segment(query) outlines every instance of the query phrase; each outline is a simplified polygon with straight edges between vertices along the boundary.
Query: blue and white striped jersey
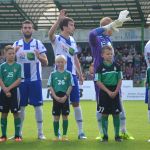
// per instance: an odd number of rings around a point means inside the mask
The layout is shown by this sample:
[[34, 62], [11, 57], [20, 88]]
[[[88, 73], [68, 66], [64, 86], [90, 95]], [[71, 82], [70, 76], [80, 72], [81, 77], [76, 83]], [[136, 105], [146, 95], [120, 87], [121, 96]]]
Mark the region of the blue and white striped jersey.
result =
[[150, 40], [146, 43], [144, 51], [144, 55], [147, 65], [148, 69], [150, 66]]
[[34, 50], [38, 50], [40, 54], [46, 52], [46, 48], [44, 46], [41, 41], [34, 39], [27, 43], [22, 39], [21, 39], [17, 41], [13, 44], [13, 47], [18, 46], [20, 47], [16, 54], [16, 56], [17, 62], [21, 64], [22, 68], [22, 78], [23, 78], [22, 82], [27, 81], [34, 81], [41, 80], [41, 63], [38, 58], [37, 58]]
[[76, 75], [76, 69], [74, 59], [74, 55], [76, 55], [78, 51], [76, 43], [73, 37], [71, 36], [69, 36], [69, 39], [65, 39], [64, 37], [60, 35], [56, 35], [55, 41], [52, 44], [55, 55], [55, 56], [58, 55], [64, 55], [66, 57], [67, 63], [65, 67], [65, 69], [66, 69], [72, 73], [74, 75]]

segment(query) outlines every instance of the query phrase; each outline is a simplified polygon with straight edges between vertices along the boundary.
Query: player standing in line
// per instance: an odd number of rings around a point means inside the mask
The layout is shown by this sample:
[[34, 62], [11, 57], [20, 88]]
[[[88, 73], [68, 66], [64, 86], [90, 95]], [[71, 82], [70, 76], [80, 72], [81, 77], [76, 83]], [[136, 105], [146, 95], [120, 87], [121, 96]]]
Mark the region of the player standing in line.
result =
[[[78, 139], [85, 139], [87, 138], [84, 133], [83, 130], [83, 124], [82, 113], [81, 108], [79, 104], [80, 100], [79, 99], [79, 87], [76, 72], [78, 73], [79, 80], [80, 84], [83, 84], [83, 78], [81, 69], [79, 61], [77, 57], [77, 52], [78, 52], [76, 43], [74, 39], [71, 35], [72, 35], [75, 29], [74, 25], [74, 21], [70, 18], [66, 17], [66, 13], [65, 10], [61, 10], [57, 20], [54, 24], [50, 29], [48, 34], [55, 54], [55, 56], [60, 55], [64, 55], [67, 61], [65, 68], [72, 73], [74, 81], [75, 87], [74, 85], [70, 96], [70, 100], [72, 105], [74, 109], [75, 118], [78, 126]], [[61, 31], [60, 35], [55, 35], [56, 29], [57, 31], [58, 26], [60, 27]]]
[[69, 103], [69, 98], [72, 88], [73, 84], [74, 86], [73, 79], [71, 72], [65, 70], [66, 58], [62, 55], [57, 55], [55, 59], [55, 63], [57, 68], [57, 70], [53, 71], [50, 76], [48, 82], [48, 86], [51, 92], [51, 94], [53, 98], [53, 106], [52, 113], [54, 117], [53, 128], [54, 126], [54, 132], [55, 136], [54, 141], [58, 141], [59, 139], [59, 134], [58, 136], [59, 128], [59, 124], [60, 116], [62, 113], [63, 122], [62, 126], [63, 128], [63, 132], [62, 141], [68, 141], [67, 135], [68, 123], [68, 116], [70, 112]]
[[20, 104], [21, 110], [20, 115], [21, 119], [20, 136], [22, 136], [22, 129], [23, 123], [25, 116], [25, 107], [29, 104], [33, 106], [34, 106], [37, 125], [38, 131], [38, 139], [42, 139], [41, 140], [45, 139], [45, 137], [43, 133], [43, 112], [42, 108], [43, 102], [42, 91], [41, 72], [41, 64], [43, 65], [47, 65], [48, 61], [45, 53], [46, 49], [42, 43], [42, 42], [36, 39], [32, 38], [33, 29], [33, 25], [31, 21], [26, 20], [22, 23], [22, 27], [21, 30], [23, 34], [23, 38], [15, 42], [13, 46], [16, 50], [16, 54], [17, 62], [21, 64], [22, 68], [22, 72], [23, 78], [20, 85], [20, 93], [21, 99]]
[[[94, 29], [90, 32], [89, 37], [89, 42], [91, 49], [92, 54], [94, 62], [94, 74], [97, 69], [98, 66], [102, 63], [101, 50], [103, 46], [108, 45], [112, 47], [112, 42], [110, 38], [113, 32], [114, 31], [118, 30], [117, 27], [121, 27], [123, 24], [125, 22], [131, 19], [126, 17], [129, 13], [129, 11], [125, 10], [123, 11], [121, 11], [117, 20], [113, 21], [112, 20], [112, 19], [108, 17], [104, 17], [104, 18], [100, 20], [100, 27]], [[124, 109], [121, 100], [122, 111], [120, 114], [121, 128], [121, 132], [122, 138], [127, 139], [134, 139], [133, 137], [128, 135], [127, 133], [126, 126], [126, 117]], [[100, 134], [103, 134], [101, 124], [101, 112], [100, 114], [97, 110], [96, 114], [98, 125], [100, 132]], [[98, 103], [99, 95], [99, 89], [95, 82], [96, 99]], [[101, 136], [100, 136], [95, 139], [101, 139]]]
[[100, 65], [97, 70], [95, 75], [95, 79], [96, 83], [100, 89], [99, 95], [98, 110], [102, 115], [102, 125], [103, 135], [104, 133], [102, 140], [103, 142], [108, 141], [108, 115], [112, 113], [114, 126], [115, 134], [115, 141], [119, 142], [123, 141], [122, 140], [119, 135], [120, 123], [119, 113], [121, 112], [121, 109], [119, 92], [121, 88], [122, 78], [122, 73], [119, 66], [114, 63], [116, 62], [113, 62], [113, 51], [112, 47], [108, 46], [103, 46], [103, 48], [101, 50], [101, 56], [103, 59], [102, 63]]
[[14, 138], [16, 142], [20, 142], [22, 140], [20, 137], [19, 133], [20, 129], [20, 125], [21, 121], [19, 117], [19, 109], [20, 111], [19, 102], [19, 97], [18, 92], [19, 94], [18, 88], [17, 88], [21, 81], [21, 65], [15, 62], [15, 52], [14, 48], [10, 45], [9, 45], [4, 48], [5, 58], [6, 56], [6, 62], [2, 63], [0, 67], [0, 85], [2, 89], [1, 88], [0, 95], [0, 112], [2, 112], [1, 119], [1, 125], [2, 135], [0, 138], [0, 142], [3, 142], [7, 140], [7, 132], [6, 134], [7, 126], [7, 119], [9, 111], [10, 109], [14, 116], [15, 133], [15, 137]]
[[[146, 81], [146, 91], [145, 102], [148, 103], [148, 120], [150, 123], [150, 39], [146, 44], [145, 46], [144, 53], [145, 58], [147, 66]], [[147, 141], [150, 142], [150, 139]]]

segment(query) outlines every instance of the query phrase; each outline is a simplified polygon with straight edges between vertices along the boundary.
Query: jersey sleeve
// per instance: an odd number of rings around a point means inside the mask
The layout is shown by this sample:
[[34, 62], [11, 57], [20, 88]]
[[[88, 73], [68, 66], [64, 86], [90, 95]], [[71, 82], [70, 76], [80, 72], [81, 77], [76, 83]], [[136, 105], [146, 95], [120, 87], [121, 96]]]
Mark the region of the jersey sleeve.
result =
[[51, 73], [48, 80], [47, 85], [49, 87], [53, 86], [52, 85], [52, 73]]
[[146, 62], [147, 66], [150, 67], [150, 42], [149, 40], [144, 49], [144, 55]]
[[149, 88], [150, 86], [150, 68], [148, 68], [146, 74], [146, 82], [148, 85]]
[[45, 47], [41, 41], [37, 40], [38, 44], [38, 49], [39, 53], [45, 53], [47, 51]]
[[2, 65], [0, 65], [0, 78], [2, 78]]
[[18, 78], [22, 78], [21, 73], [21, 69], [22, 69], [20, 64], [18, 64], [17, 77]]
[[121, 67], [118, 65], [116, 65], [118, 74], [118, 80], [123, 79], [123, 73], [122, 75]]
[[97, 36], [101, 35], [105, 30], [104, 28], [98, 27], [100, 28], [96, 28], [90, 31], [89, 36], [89, 42], [91, 46], [96, 47], [98, 43], [97, 42]]
[[102, 78], [101, 73], [101, 66], [99, 66], [96, 71], [94, 79], [94, 81], [101, 81], [101, 76]]
[[15, 41], [12, 46], [15, 47], [18, 45], [18, 41]]
[[75, 85], [74, 82], [72, 74], [69, 72], [69, 84], [70, 86], [74, 86]]

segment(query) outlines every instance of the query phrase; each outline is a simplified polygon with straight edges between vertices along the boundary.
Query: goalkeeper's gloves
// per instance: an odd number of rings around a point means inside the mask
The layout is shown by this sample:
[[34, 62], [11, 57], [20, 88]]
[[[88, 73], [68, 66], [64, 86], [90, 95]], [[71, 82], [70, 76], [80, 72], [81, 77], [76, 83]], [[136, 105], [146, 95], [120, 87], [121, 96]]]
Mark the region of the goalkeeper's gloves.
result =
[[118, 19], [114, 21], [107, 25], [103, 26], [103, 28], [107, 29], [105, 30], [112, 29], [115, 31], [119, 31], [119, 29], [117, 29], [117, 28], [122, 26], [124, 22], [131, 20], [131, 18], [126, 16], [130, 13], [128, 12], [130, 11], [124, 10], [120, 12]]

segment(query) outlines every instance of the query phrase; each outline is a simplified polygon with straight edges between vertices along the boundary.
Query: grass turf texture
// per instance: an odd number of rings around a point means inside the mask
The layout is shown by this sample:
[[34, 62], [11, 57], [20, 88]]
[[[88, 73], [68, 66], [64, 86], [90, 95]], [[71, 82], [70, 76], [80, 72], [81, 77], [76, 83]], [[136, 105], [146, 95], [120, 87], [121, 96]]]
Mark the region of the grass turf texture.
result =
[[[90, 150], [99, 149], [104, 150], [102, 149], [109, 150], [122, 150], [126, 149], [131, 150], [141, 150], [139, 149], [148, 150], [150, 147], [150, 143], [147, 142], [147, 139], [150, 138], [150, 126], [147, 119], [147, 105], [142, 101], [124, 101], [124, 106], [126, 110], [127, 120], [127, 128], [130, 133], [135, 137], [135, 140], [125, 140], [120, 143], [115, 142], [114, 137], [114, 131], [113, 127], [112, 116], [109, 116], [109, 139], [108, 143], [102, 143], [99, 141], [95, 140], [95, 138], [98, 134], [98, 129], [96, 119], [96, 102], [92, 101], [82, 101], [81, 106], [83, 111], [84, 123], [84, 130], [88, 139], [86, 140], [77, 140], [77, 126], [74, 117], [74, 112], [71, 106], [71, 112], [69, 118], [69, 125], [68, 134], [69, 142], [63, 142], [61, 141], [57, 142], [53, 142], [52, 140], [54, 136], [52, 119], [51, 110], [52, 106], [52, 102], [44, 102], [44, 133], [47, 138], [44, 142], [37, 139], [37, 129], [35, 121], [35, 116], [33, 107], [29, 106], [26, 109], [26, 114], [23, 131], [23, 140], [21, 143], [17, 143], [12, 140], [8, 140], [8, 141], [4, 143], [0, 143], [0, 149], [5, 150], [27, 150], [25, 149], [34, 150], [51, 150], [49, 149], [56, 150]], [[9, 114], [8, 123], [7, 133], [8, 137], [12, 136], [14, 132], [14, 127], [13, 118], [11, 114]], [[60, 122], [60, 128], [62, 125]]]

